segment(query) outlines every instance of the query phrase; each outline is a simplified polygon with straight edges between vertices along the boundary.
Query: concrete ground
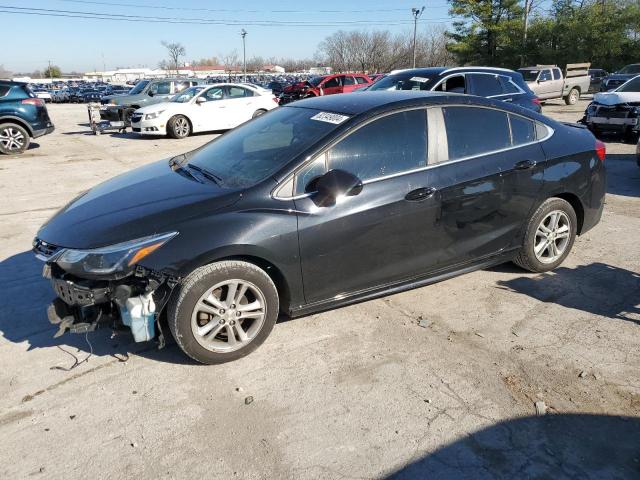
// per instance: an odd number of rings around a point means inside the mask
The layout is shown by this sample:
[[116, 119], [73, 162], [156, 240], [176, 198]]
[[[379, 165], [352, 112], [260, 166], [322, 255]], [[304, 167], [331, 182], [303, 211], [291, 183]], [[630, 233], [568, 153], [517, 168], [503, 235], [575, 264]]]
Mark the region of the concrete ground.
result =
[[[304, 318], [279, 323], [265, 344], [245, 359], [219, 366], [200, 366], [189, 361], [174, 344], [158, 352], [153, 343], [135, 344], [128, 333], [113, 335], [108, 331], [52, 339], [55, 328], [46, 321], [45, 308], [53, 294], [29, 248], [39, 226], [68, 200], [101, 181], [142, 164], [183, 152], [209, 141], [214, 135], [199, 135], [185, 140], [141, 139], [132, 134], [93, 136], [88, 131], [84, 105], [50, 105], [56, 133], [37, 140], [23, 156], [0, 157], [0, 456], [0, 479], [149, 478], [333, 479], [370, 478], [486, 479], [640, 478], [640, 169], [635, 165], [634, 147], [612, 137], [607, 141], [609, 181], [607, 204], [601, 224], [578, 240], [565, 264], [552, 273], [533, 275], [508, 264], [419, 289]], [[577, 121], [588, 102], [571, 107], [556, 103], [546, 105], [543, 112], [560, 120]], [[545, 401], [549, 414], [536, 417], [534, 402]]]

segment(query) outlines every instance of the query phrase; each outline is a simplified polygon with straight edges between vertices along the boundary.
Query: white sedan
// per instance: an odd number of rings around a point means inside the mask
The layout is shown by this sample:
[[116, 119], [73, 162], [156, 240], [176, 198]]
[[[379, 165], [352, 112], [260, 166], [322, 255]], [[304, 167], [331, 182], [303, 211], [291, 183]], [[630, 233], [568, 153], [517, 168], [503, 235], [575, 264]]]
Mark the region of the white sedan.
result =
[[179, 93], [166, 102], [155, 104], [135, 110], [131, 118], [132, 131], [144, 135], [168, 135], [174, 138], [184, 138], [195, 132], [200, 132], [231, 129], [278, 106], [277, 100], [271, 92], [264, 92], [252, 86], [226, 83], [191, 87]]

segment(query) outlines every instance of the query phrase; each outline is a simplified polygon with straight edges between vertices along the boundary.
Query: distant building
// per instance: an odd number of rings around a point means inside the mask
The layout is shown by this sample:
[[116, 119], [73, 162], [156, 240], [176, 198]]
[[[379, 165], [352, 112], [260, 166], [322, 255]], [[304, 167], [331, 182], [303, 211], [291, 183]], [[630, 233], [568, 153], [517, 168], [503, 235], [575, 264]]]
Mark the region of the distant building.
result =
[[285, 68], [277, 65], [265, 65], [261, 68], [263, 72], [272, 73], [285, 73]]
[[332, 73], [332, 68], [330, 67], [311, 67], [309, 70], [309, 74], [314, 75], [328, 75]]
[[136, 80], [143, 78], [158, 78], [166, 76], [168, 74], [164, 70], [160, 69], [138, 68], [127, 68], [125, 69], [119, 69], [111, 71], [104, 71], [86, 72], [84, 75], [84, 79], [91, 81], [102, 81], [112, 83], [123, 83]]

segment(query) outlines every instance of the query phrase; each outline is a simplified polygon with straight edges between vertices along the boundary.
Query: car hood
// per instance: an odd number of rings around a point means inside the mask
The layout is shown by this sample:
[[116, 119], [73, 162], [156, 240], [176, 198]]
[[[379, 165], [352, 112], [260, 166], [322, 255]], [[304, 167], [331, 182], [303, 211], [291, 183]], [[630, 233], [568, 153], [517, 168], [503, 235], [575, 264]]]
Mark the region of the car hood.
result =
[[604, 105], [613, 105], [631, 103], [640, 103], [640, 92], [604, 92], [602, 93], [596, 93], [594, 96], [594, 102]]
[[181, 108], [189, 103], [167, 102], [161, 102], [155, 104], [146, 106], [136, 110], [136, 111], [140, 113], [145, 114], [151, 113], [159, 111], [165, 111], [167, 110], [171, 112], [181, 110]]
[[167, 161], [162, 160], [129, 172], [102, 183], [77, 197], [59, 211], [41, 227], [37, 234], [38, 238], [48, 243], [63, 247], [85, 249], [106, 246], [154, 234], [180, 230], [180, 225], [187, 220], [206, 215], [236, 202], [241, 196], [240, 192], [219, 187], [213, 183], [201, 183], [188, 176], [172, 170]]

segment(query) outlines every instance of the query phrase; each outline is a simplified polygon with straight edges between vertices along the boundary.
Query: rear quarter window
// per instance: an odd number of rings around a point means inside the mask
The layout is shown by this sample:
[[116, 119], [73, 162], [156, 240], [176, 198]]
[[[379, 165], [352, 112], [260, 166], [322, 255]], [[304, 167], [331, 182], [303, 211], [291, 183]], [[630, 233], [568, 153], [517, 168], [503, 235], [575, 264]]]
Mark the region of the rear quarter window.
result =
[[516, 115], [509, 115], [510, 125], [511, 123], [512, 143], [515, 146], [521, 145], [533, 142], [536, 140], [536, 124], [532, 121]]
[[3, 97], [7, 95], [10, 90], [10, 87], [2, 85], [0, 85], [0, 97]]

